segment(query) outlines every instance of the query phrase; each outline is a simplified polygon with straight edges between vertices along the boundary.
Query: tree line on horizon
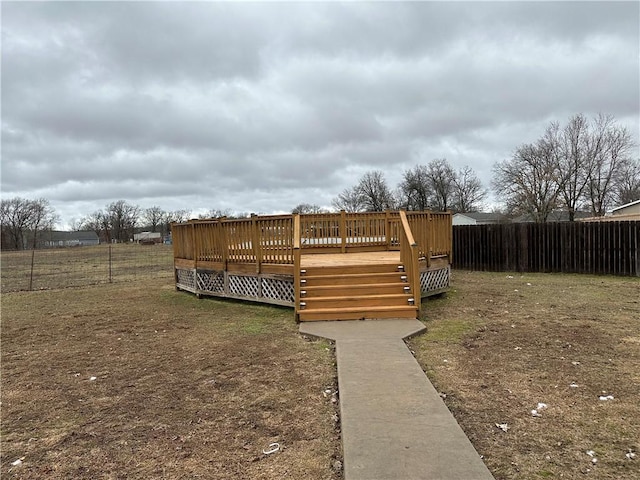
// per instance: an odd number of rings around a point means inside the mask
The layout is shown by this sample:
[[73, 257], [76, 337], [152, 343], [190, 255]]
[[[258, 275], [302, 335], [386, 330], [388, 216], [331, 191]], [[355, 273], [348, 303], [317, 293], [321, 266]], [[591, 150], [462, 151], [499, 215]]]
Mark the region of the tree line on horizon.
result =
[[[511, 158], [494, 163], [491, 188], [504, 205], [503, 214], [514, 216], [527, 214], [536, 222], [546, 222], [551, 212], [561, 209], [568, 212], [571, 221], [577, 211], [587, 211], [593, 216], [602, 216], [612, 206], [625, 204], [640, 199], [640, 160], [630, 157], [635, 145], [627, 128], [619, 125], [611, 115], [600, 115], [590, 120], [581, 114], [573, 115], [564, 125], [552, 121], [537, 141], [517, 146]], [[444, 157], [403, 171], [402, 179], [394, 189], [390, 188], [381, 170], [367, 171], [356, 184], [343, 190], [332, 201], [332, 209], [350, 212], [379, 211], [390, 209], [472, 212], [481, 210], [489, 191], [481, 182], [473, 169], [467, 166], [456, 171]], [[104, 242], [129, 242], [136, 231], [160, 232], [163, 236], [169, 234], [171, 222], [182, 222], [191, 218], [191, 210], [166, 211], [156, 205], [146, 209], [120, 199], [80, 219], [72, 220], [71, 229], [75, 231], [93, 231]], [[53, 229], [60, 219], [47, 199], [41, 198], [33, 200], [17, 197], [0, 201], [1, 249], [22, 249], [36, 247], [38, 232]], [[228, 210], [211, 209], [198, 218], [247, 218], [249, 213], [234, 213]], [[293, 208], [292, 213], [321, 213], [331, 211], [313, 203], [302, 203]]]

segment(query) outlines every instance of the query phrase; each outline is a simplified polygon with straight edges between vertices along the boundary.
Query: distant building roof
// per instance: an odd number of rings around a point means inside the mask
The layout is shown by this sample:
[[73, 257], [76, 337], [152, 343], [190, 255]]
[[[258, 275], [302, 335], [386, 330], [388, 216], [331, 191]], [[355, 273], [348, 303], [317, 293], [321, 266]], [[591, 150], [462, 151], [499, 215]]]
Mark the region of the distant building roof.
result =
[[640, 205], [640, 199], [635, 201], [634, 201], [620, 206], [612, 209], [611, 212], [615, 215], [617, 211], [623, 210], [636, 205]]
[[640, 221], [640, 212], [635, 214], [620, 214], [605, 216], [594, 217], [582, 218], [578, 221], [585, 222], [611, 222], [634, 221]]
[[[550, 213], [547, 218], [547, 222], [566, 222], [570, 221], [569, 212], [564, 210], [555, 210]], [[525, 214], [518, 217], [513, 220], [514, 223], [533, 223], [534, 219], [533, 215], [529, 214]], [[587, 218], [591, 215], [587, 212], [577, 211], [574, 214], [574, 220], [578, 220]]]
[[52, 231], [43, 233], [41, 238], [46, 241], [59, 242], [77, 241], [84, 242], [98, 242], [99, 240], [97, 234], [93, 231]]
[[500, 213], [492, 212], [466, 212], [461, 214], [464, 215], [475, 220], [479, 223], [496, 223], [503, 222], [507, 220], [506, 216]]
[[464, 213], [457, 213], [453, 215], [453, 225], [474, 225], [491, 224], [504, 223], [508, 221], [508, 217], [500, 213], [490, 212], [466, 212]]

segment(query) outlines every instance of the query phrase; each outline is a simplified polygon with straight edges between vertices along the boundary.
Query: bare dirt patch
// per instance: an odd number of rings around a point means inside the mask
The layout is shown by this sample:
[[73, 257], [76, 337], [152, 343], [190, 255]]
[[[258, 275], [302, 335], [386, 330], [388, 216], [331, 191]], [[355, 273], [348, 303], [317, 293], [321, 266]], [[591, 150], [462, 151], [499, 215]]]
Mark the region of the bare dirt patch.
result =
[[[3, 478], [114, 478], [152, 478], [269, 479], [292, 478], [337, 479], [342, 475], [331, 468], [340, 454], [340, 440], [333, 417], [337, 409], [322, 392], [336, 383], [331, 346], [323, 341], [310, 342], [300, 337], [290, 309], [198, 298], [173, 289], [169, 278], [132, 283], [49, 291], [2, 294], [2, 450], [1, 473]], [[272, 442], [280, 443], [280, 451], [266, 456], [263, 452]], [[11, 465], [20, 458], [21, 465]]]
[[[548, 274], [479, 273], [455, 271], [452, 291], [447, 297], [425, 302], [422, 316], [428, 328], [427, 334], [410, 340], [410, 347], [438, 390], [446, 395], [445, 401], [497, 479], [575, 478], [640, 479], [640, 345], [637, 340], [640, 332], [640, 279], [630, 278]], [[508, 424], [506, 433], [495, 424]], [[537, 409], [539, 402], [548, 405]]]

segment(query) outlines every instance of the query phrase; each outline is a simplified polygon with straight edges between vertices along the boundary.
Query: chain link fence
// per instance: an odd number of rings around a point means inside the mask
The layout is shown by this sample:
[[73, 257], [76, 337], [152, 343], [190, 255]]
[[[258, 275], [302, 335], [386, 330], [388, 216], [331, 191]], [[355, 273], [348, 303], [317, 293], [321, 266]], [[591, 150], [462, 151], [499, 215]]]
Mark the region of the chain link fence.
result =
[[169, 278], [173, 276], [173, 253], [172, 246], [163, 244], [145, 245], [133, 244], [112, 244], [93, 246], [72, 247], [56, 249], [42, 249], [27, 251], [1, 251], [0, 259], [1, 292], [55, 289], [108, 283], [134, 281], [162, 276]]

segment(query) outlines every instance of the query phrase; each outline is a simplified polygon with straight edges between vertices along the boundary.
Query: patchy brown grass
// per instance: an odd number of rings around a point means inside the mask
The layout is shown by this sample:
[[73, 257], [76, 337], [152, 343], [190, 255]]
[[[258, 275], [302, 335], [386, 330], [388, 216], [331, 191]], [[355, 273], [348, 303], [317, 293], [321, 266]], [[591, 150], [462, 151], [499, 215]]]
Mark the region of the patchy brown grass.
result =
[[[426, 302], [422, 313], [429, 332], [408, 342], [438, 390], [446, 395], [445, 401], [497, 479], [575, 478], [640, 479], [640, 307], [640, 279], [548, 274], [478, 273], [455, 271], [452, 292], [446, 297]], [[539, 402], [548, 404], [539, 418], [530, 414]], [[508, 424], [508, 432], [497, 429], [496, 424]], [[600, 401], [599, 396], [613, 395], [613, 400]], [[633, 451], [638, 455], [633, 461], [625, 456]], [[592, 450], [597, 463], [587, 453]]]
[[[299, 335], [290, 309], [198, 298], [173, 289], [171, 277], [134, 283], [34, 292], [3, 293], [2, 298], [2, 443], [1, 478], [35, 479], [155, 478], [262, 479], [299, 478], [336, 479], [341, 475], [331, 469], [342, 448], [333, 418], [335, 407], [322, 391], [336, 384], [332, 350], [326, 342], [308, 342]], [[280, 442], [281, 450], [268, 456], [262, 453], [273, 442]], [[19, 458], [23, 464], [11, 466]]]

